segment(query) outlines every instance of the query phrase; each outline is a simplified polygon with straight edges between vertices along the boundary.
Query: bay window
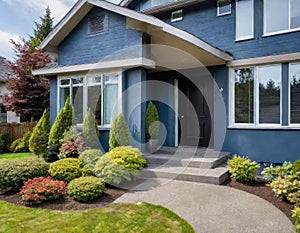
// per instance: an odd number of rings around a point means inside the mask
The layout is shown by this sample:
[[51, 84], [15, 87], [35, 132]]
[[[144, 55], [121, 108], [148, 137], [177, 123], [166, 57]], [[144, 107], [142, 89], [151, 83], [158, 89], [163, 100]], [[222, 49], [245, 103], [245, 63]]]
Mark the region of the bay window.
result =
[[117, 73], [99, 74], [83, 76], [76, 76], [60, 77], [59, 82], [59, 97], [58, 106], [60, 110], [63, 107], [67, 98], [70, 97], [71, 103], [73, 105], [74, 111], [75, 122], [78, 124], [82, 124], [85, 115], [89, 107], [95, 115], [96, 120], [98, 125], [103, 126], [111, 124], [112, 119], [117, 112], [113, 112], [114, 108], [116, 107], [115, 111], [119, 110], [116, 105], [118, 101], [120, 87], [121, 73]]

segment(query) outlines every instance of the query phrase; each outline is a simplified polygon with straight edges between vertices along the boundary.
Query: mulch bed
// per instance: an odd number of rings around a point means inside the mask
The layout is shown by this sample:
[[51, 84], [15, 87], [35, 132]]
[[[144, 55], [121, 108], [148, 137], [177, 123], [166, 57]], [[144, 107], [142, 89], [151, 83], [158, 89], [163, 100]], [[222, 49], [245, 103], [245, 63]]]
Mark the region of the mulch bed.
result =
[[120, 189], [113, 187], [107, 187], [105, 190], [104, 194], [98, 199], [94, 201], [87, 203], [82, 203], [75, 201], [71, 198], [67, 196], [67, 195], [57, 200], [55, 200], [39, 204], [33, 205], [26, 205], [26, 203], [22, 201], [21, 197], [18, 193], [14, 193], [10, 192], [0, 195], [0, 200], [1, 200], [14, 204], [21, 206], [25, 206], [30, 207], [47, 209], [58, 210], [83, 210], [92, 208], [96, 208], [103, 207], [111, 203], [119, 197], [123, 195], [123, 194], [127, 192], [128, 191], [124, 189]]
[[284, 201], [280, 198], [276, 196], [276, 195], [269, 186], [267, 186], [265, 182], [257, 182], [257, 181], [250, 183], [241, 183], [234, 181], [229, 181], [224, 185], [234, 188], [245, 191], [260, 197], [266, 200], [275, 206], [279, 209], [292, 221], [293, 221], [291, 210], [293, 209], [293, 205], [289, 203]]

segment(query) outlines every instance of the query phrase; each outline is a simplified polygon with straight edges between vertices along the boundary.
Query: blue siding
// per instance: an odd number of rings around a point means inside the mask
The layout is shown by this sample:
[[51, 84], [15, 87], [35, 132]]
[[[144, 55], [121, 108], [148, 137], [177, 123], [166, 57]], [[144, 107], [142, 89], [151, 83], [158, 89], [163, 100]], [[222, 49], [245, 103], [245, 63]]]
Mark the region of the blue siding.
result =
[[109, 149], [109, 132], [111, 131], [107, 130], [100, 130], [100, 143], [103, 149], [103, 150], [107, 152]]
[[[87, 15], [74, 29], [59, 46], [59, 65], [70, 65], [91, 63], [98, 62], [102, 60], [111, 60], [128, 58], [139, 57], [142, 55], [141, 47], [137, 49], [126, 50], [126, 52], [122, 51], [122, 49], [129, 48], [133, 46], [142, 46], [142, 33], [135, 30], [129, 29], [126, 28], [126, 18], [120, 15], [110, 12], [105, 11], [95, 6]], [[108, 13], [108, 31], [103, 33], [88, 35], [88, 19], [104, 12]]]
[[166, 12], [155, 15], [168, 23], [172, 25], [188, 32], [196, 36], [214, 46], [229, 53], [233, 54], [234, 58], [238, 59], [255, 57], [289, 53], [300, 52], [300, 32], [296, 32], [284, 34], [265, 37], [262, 37], [263, 31], [263, 6], [261, 0], [255, 0], [255, 39], [250, 40], [235, 42], [235, 4], [232, 4], [232, 13], [229, 15], [217, 17], [216, 1], [207, 1], [207, 2], [186, 7], [183, 9], [184, 15], [184, 19], [181, 21], [173, 23], [170, 22], [170, 18], [171, 12]]
[[55, 76], [56, 77], [51, 77], [50, 82], [50, 124], [52, 125], [54, 123], [57, 113], [57, 77]]

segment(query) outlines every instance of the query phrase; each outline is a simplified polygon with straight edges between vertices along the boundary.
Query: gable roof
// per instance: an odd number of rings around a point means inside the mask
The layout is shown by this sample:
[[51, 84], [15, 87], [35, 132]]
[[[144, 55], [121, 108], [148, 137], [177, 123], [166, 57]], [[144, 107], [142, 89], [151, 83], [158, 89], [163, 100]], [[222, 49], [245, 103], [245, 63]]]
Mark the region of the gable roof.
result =
[[40, 48], [50, 51], [57, 52], [57, 47], [94, 6], [96, 6], [114, 13], [127, 17], [127, 23], [131, 28], [144, 31], [152, 35], [156, 33], [161, 33], [161, 37], [164, 36], [165, 38], [170, 37], [200, 48], [207, 53], [208, 53], [224, 63], [233, 59], [230, 55], [223, 51], [216, 48], [195, 36], [185, 31], [181, 30], [154, 17], [126, 8], [104, 1], [98, 0], [79, 0], [74, 6], [45, 39], [41, 44]]

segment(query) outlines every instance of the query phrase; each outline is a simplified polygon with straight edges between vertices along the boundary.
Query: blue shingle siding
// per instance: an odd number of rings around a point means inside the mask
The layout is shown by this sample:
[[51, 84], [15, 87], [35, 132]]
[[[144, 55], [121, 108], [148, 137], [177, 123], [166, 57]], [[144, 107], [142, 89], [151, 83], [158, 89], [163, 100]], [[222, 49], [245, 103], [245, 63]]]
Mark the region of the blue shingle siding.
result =
[[255, 0], [255, 38], [251, 40], [235, 42], [235, 4], [232, 4], [232, 13], [229, 15], [221, 16], [217, 17], [217, 6], [216, 1], [207, 1], [207, 2], [186, 7], [183, 10], [183, 20], [177, 22], [171, 23], [170, 20], [171, 11], [155, 15], [164, 21], [172, 25], [190, 33], [218, 48], [233, 54], [235, 59], [239, 59], [273, 55], [278, 54], [283, 54], [296, 52], [300, 52], [300, 32], [295, 32], [271, 36], [263, 37], [263, 0]]
[[[121, 49], [129, 48], [133, 46], [142, 46], [142, 33], [138, 31], [126, 28], [126, 18], [120, 15], [100, 9], [101, 8], [94, 7], [87, 15], [74, 29], [59, 46], [59, 65], [71, 65], [93, 63], [103, 60], [115, 60], [128, 58], [139, 57], [142, 55], [141, 47], [136, 48], [124, 51]], [[88, 35], [88, 19], [104, 13], [108, 14], [108, 30], [104, 32], [96, 34]]]
[[51, 126], [54, 122], [57, 114], [57, 83], [58, 81], [56, 76], [50, 78], [50, 120]]

